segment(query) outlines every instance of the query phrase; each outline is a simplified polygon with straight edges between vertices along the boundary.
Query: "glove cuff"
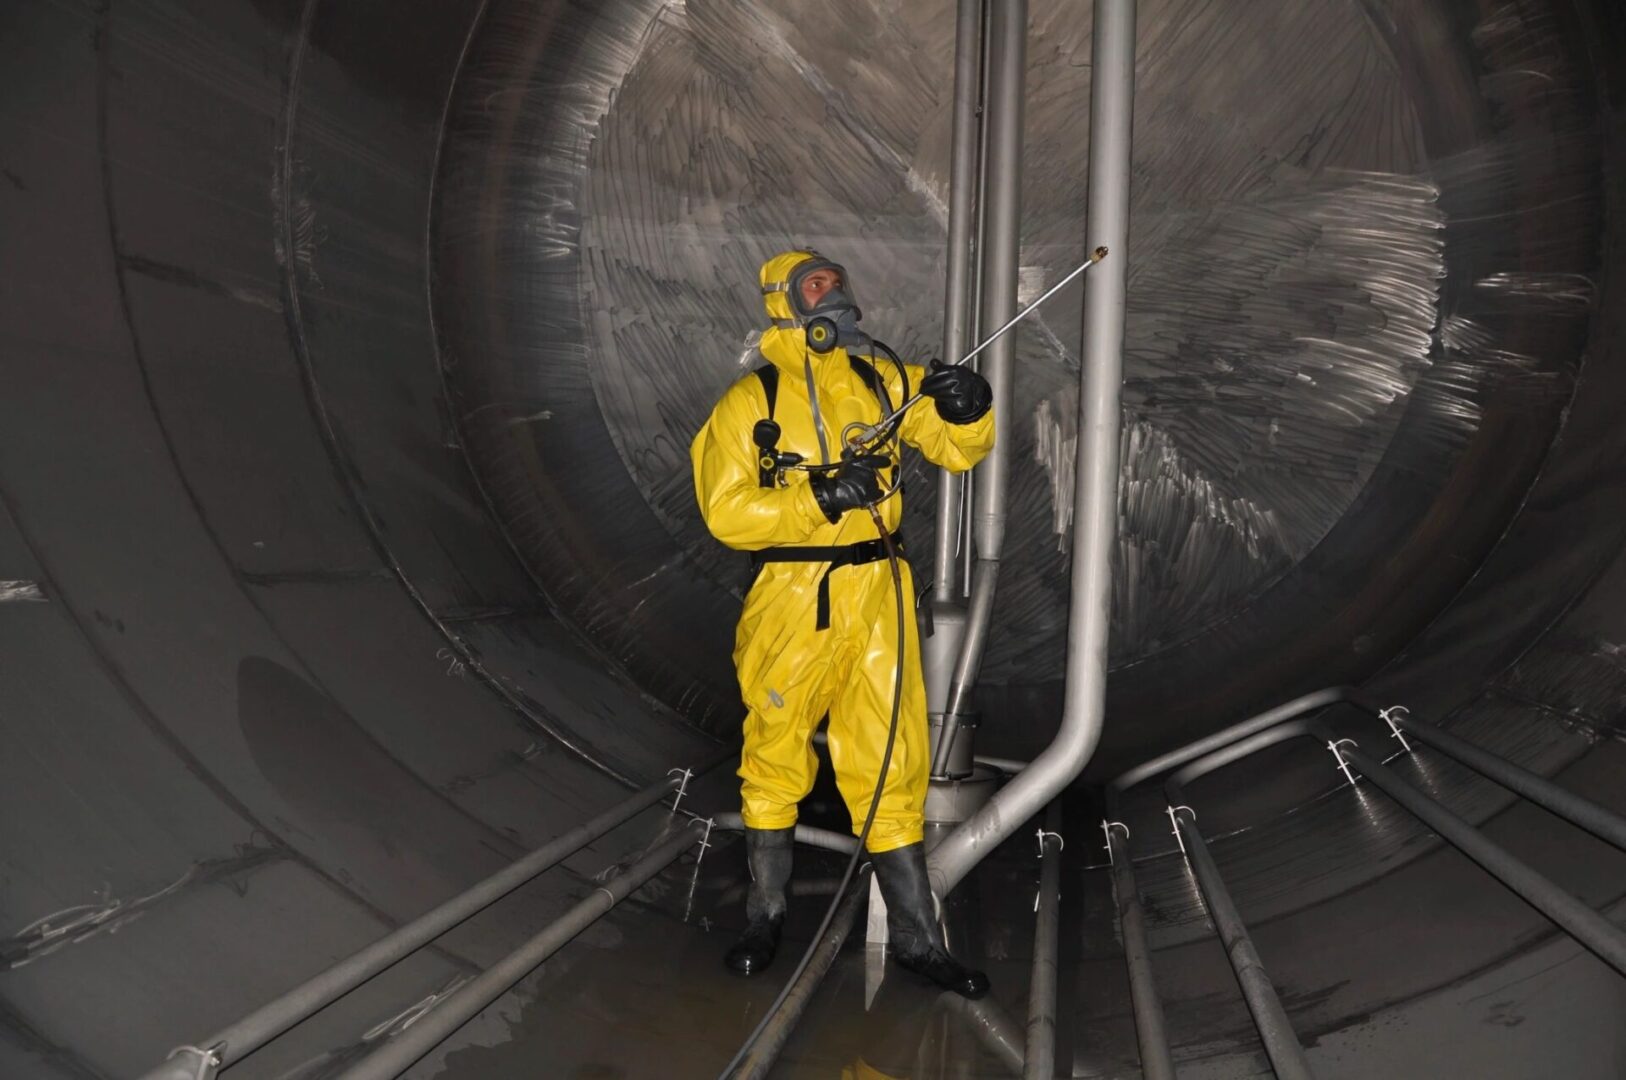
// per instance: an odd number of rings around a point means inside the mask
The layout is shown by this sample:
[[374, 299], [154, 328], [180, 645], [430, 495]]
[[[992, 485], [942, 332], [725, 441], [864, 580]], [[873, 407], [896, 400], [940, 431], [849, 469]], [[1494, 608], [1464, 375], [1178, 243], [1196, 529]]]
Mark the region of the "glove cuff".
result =
[[970, 402], [965, 409], [956, 409], [941, 401], [936, 402], [938, 414], [945, 422], [956, 425], [964, 425], [974, 423], [984, 417], [991, 410], [992, 404], [991, 400]]
[[843, 511], [832, 504], [832, 494], [828, 480], [822, 476], [815, 475], [809, 478], [809, 486], [819, 508], [829, 522], [833, 524], [839, 524]]

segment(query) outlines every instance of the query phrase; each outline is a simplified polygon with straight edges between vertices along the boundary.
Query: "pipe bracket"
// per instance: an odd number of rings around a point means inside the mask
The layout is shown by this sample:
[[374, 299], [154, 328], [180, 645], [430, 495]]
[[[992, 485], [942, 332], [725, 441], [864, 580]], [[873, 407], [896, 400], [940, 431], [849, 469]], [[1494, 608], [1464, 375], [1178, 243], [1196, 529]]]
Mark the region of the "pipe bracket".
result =
[[1333, 741], [1328, 741], [1327, 746], [1328, 750], [1334, 755], [1338, 769], [1342, 771], [1351, 786], [1357, 785], [1357, 779], [1339, 748], [1342, 745], [1346, 743], [1358, 749], [1358, 744], [1353, 739], [1346, 738]]
[[1412, 748], [1402, 732], [1395, 718], [1397, 714], [1404, 718], [1409, 717], [1409, 709], [1403, 705], [1395, 705], [1380, 710], [1378, 715], [1389, 727], [1392, 738], [1398, 739], [1405, 752], [1410, 752]]
[[1114, 861], [1113, 849], [1111, 842], [1111, 829], [1115, 827], [1123, 830], [1125, 842], [1127, 842], [1131, 834], [1128, 826], [1121, 822], [1115, 821], [1110, 821], [1103, 819], [1101, 825], [1104, 837], [1104, 846], [1109, 858], [1109, 865], [1113, 865]]
[[1171, 829], [1177, 841], [1182, 855], [1188, 855], [1179, 826], [1178, 811], [1184, 810], [1191, 814], [1191, 821], [1194, 825], [1198, 817], [1192, 807], [1185, 805], [1168, 806], [1165, 811], [1171, 822]]
[[196, 1060], [195, 1070], [188, 1062], [180, 1062], [192, 1070], [189, 1075], [190, 1080], [214, 1080], [222, 1063], [222, 1055], [225, 1048], [225, 1043], [218, 1043], [206, 1049], [188, 1045], [176, 1047], [166, 1056], [166, 1061], [175, 1061], [188, 1055]]

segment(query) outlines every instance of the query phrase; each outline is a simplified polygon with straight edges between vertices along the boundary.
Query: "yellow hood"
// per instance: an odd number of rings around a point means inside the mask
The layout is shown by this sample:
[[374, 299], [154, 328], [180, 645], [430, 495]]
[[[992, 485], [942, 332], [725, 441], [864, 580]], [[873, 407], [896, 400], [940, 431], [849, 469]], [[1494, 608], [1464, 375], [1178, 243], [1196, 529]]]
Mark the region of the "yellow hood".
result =
[[762, 265], [759, 276], [766, 312], [770, 320], [776, 320], [775, 325], [783, 325], [778, 319], [794, 324], [800, 321], [790, 302], [788, 293], [790, 274], [796, 266], [815, 257], [813, 252], [805, 250], [792, 250], [775, 255]]

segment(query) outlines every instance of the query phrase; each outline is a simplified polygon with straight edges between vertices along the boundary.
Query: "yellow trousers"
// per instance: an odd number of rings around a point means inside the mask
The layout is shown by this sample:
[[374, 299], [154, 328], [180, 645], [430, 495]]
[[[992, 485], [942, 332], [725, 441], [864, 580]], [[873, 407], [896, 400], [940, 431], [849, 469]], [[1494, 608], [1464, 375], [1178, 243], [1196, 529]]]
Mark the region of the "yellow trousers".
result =
[[[747, 714], [741, 765], [743, 822], [750, 828], [779, 829], [795, 824], [799, 803], [813, 787], [818, 761], [810, 740], [820, 720], [828, 713], [828, 751], [857, 836], [869, 810], [888, 736], [899, 652], [896, 600], [888, 561], [836, 568], [830, 579], [830, 627], [816, 630], [816, 598], [824, 563], [767, 563], [748, 593], [736, 633], [734, 658]], [[900, 561], [904, 599], [903, 674], [898, 729], [890, 766], [866, 848], [882, 853], [923, 840], [923, 808], [930, 770], [926, 702], [913, 600], [914, 586], [908, 563]]]

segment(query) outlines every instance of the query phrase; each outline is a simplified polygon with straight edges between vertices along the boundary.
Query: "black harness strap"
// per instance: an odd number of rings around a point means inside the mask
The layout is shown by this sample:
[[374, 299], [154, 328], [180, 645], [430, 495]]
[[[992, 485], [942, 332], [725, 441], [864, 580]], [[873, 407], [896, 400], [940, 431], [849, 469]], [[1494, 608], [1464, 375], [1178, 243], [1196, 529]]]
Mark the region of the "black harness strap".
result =
[[767, 419], [773, 420], [775, 413], [779, 376], [779, 370], [771, 363], [765, 363], [754, 369], [754, 373], [760, 381], [766, 398], [767, 408]]
[[[834, 570], [841, 567], [869, 564], [887, 559], [887, 545], [881, 538], [846, 545], [824, 546], [781, 546], [750, 553], [751, 564], [756, 572], [769, 562], [789, 562], [830, 563], [818, 582], [816, 630], [828, 629], [830, 622], [829, 580]], [[876, 397], [886, 416], [891, 413], [892, 405], [884, 380], [874, 366], [863, 358], [849, 353], [850, 366]], [[772, 364], [767, 362], [753, 371], [762, 385], [767, 404], [768, 420], [774, 420], [780, 371]], [[774, 487], [773, 471], [759, 466], [759, 483], [764, 487]], [[894, 533], [892, 544], [901, 554], [903, 547], [902, 533]]]
[[[887, 556], [887, 545], [883, 539], [878, 538], [848, 545], [775, 547], [749, 553], [753, 568], [758, 570], [768, 562], [789, 562], [830, 563], [825, 573], [820, 577], [817, 596], [816, 630], [828, 629], [830, 622], [829, 580], [834, 570], [841, 567], [864, 565], [885, 560]], [[902, 532], [892, 534], [892, 544], [901, 554], [903, 550]]]

